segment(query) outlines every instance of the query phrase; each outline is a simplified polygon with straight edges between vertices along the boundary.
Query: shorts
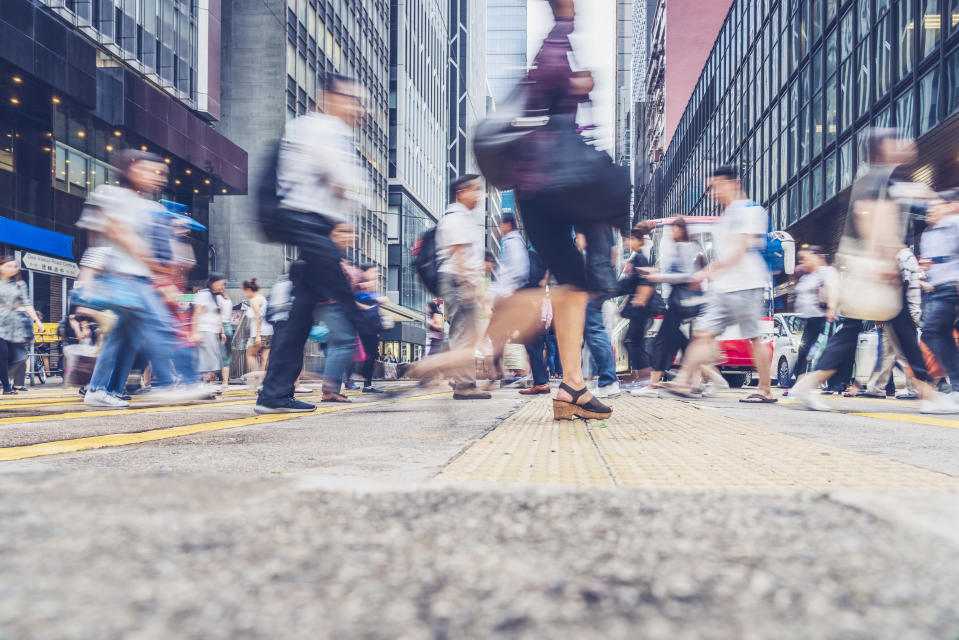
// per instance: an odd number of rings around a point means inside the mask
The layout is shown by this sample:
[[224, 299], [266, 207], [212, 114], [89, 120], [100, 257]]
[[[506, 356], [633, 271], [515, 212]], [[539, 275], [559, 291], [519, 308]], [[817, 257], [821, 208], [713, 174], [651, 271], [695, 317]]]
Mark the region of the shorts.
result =
[[[261, 335], [261, 343], [260, 347], [264, 349], [270, 349], [272, 341], [273, 335]], [[247, 348], [255, 347], [255, 337], [249, 337], [247, 341]]]
[[733, 325], [738, 325], [742, 339], [751, 339], [761, 336], [759, 322], [763, 314], [763, 288], [757, 288], [728, 292], [722, 292], [714, 291], [709, 293], [703, 313], [696, 321], [694, 329], [698, 331], [707, 331], [718, 336], [726, 329]]

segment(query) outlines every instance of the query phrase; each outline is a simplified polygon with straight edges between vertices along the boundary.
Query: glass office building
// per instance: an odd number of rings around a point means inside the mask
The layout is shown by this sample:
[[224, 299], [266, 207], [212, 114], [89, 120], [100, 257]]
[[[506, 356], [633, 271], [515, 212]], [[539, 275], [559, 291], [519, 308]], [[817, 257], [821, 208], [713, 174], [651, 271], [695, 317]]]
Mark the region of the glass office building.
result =
[[844, 197], [865, 157], [863, 143], [870, 126], [898, 127], [918, 138], [920, 157], [912, 177], [940, 189], [959, 183], [955, 152], [959, 88], [959, 0], [735, 0], [729, 12], [671, 142], [654, 184], [661, 194], [662, 210], [645, 212], [650, 217], [683, 213], [702, 214], [719, 212], [704, 192], [704, 182], [712, 168], [731, 161], [742, 169], [748, 194], [769, 208], [775, 227], [792, 231], [801, 241], [834, 245], [845, 209]]
[[524, 77], [527, 69], [527, 0], [487, 0], [486, 64], [490, 93], [495, 103], [500, 103], [505, 100], [520, 79]]

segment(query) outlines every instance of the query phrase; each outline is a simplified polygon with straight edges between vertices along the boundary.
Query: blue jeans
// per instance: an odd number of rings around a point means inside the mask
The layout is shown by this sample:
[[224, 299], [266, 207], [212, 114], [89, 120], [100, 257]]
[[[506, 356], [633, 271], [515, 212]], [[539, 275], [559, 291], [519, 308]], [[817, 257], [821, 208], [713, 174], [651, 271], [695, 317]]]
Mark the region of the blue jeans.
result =
[[[319, 307], [321, 310], [320, 317], [329, 329], [329, 333], [326, 346], [323, 376], [323, 391], [339, 393], [341, 384], [348, 371], [352, 370], [354, 357], [356, 353], [356, 327], [338, 302]], [[302, 362], [302, 352], [297, 356]]]
[[117, 311], [117, 323], [105, 340], [93, 372], [88, 391], [110, 390], [115, 392], [115, 385], [127, 378], [132, 364], [132, 355], [139, 350], [153, 366], [153, 377], [159, 387], [170, 386], [172, 382], [171, 359], [173, 354], [176, 337], [172, 329], [174, 320], [152, 285], [146, 279], [130, 279], [128, 285], [142, 305], [140, 309]]
[[562, 376], [562, 365], [558, 350], [558, 346], [555, 333], [549, 331], [546, 335], [547, 359], [546, 363], [550, 373], [556, 376]]
[[533, 385], [537, 386], [549, 383], [549, 375], [544, 358], [544, 350], [546, 342], [546, 333], [540, 333], [528, 343], [525, 346], [530, 362], [530, 368], [533, 379]]
[[922, 335], [922, 340], [936, 356], [947, 372], [953, 391], [959, 391], [959, 355], [953, 333], [957, 318], [957, 307], [959, 307], [959, 291], [955, 282], [943, 285], [937, 286], [928, 299], [925, 311]]
[[598, 376], [598, 386], [604, 387], [617, 382], [614, 354], [612, 348], [603, 319], [602, 307], [606, 297], [596, 296], [589, 303], [586, 310], [585, 327], [585, 341], [593, 361], [593, 368]]

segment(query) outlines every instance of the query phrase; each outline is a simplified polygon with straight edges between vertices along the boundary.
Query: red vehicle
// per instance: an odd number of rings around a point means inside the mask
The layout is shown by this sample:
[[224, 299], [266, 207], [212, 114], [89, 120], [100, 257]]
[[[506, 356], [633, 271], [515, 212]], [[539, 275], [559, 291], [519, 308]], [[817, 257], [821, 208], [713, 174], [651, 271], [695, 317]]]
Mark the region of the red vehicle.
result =
[[[739, 327], [735, 325], [730, 327], [718, 337], [721, 354], [719, 368], [732, 386], [742, 386], [750, 380], [754, 368], [749, 341], [741, 336]], [[662, 255], [670, 253], [669, 248], [673, 242], [669, 227], [674, 217], [648, 221], [652, 227], [649, 240], [643, 248], [653, 266], [658, 269], [665, 268], [661, 263]], [[690, 240], [699, 244], [707, 264], [715, 259], [715, 253], [712, 228], [720, 220], [719, 216], [685, 216]], [[760, 325], [771, 356], [773, 348], [772, 339], [774, 326], [773, 317], [773, 281], [770, 277], [766, 298], [766, 306]], [[612, 338], [617, 359], [617, 370], [622, 371], [628, 370], [628, 355], [623, 343], [628, 321], [620, 319], [613, 333]], [[795, 255], [791, 237], [783, 232], [774, 232], [788, 249], [784, 251], [785, 273], [792, 273], [795, 265]], [[651, 347], [662, 320], [661, 315], [651, 322], [647, 332], [647, 349]], [[668, 297], [668, 285], [660, 285], [664, 299]], [[683, 331], [689, 334], [693, 321], [683, 324]]]

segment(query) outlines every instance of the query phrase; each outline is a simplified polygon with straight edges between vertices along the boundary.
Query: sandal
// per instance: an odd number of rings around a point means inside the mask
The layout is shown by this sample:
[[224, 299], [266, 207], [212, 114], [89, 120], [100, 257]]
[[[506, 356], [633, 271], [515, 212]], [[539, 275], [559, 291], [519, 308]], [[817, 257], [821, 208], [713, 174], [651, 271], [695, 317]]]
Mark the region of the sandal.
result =
[[739, 400], [740, 403], [751, 404], [769, 404], [776, 403], [778, 399], [766, 396], [760, 393], [753, 393]]
[[577, 418], [581, 418], [585, 420], [609, 418], [613, 410], [594, 397], [586, 402], [579, 405], [578, 400], [589, 391], [586, 387], [576, 391], [565, 383], [561, 383], [559, 388], [566, 391], [572, 398], [572, 402], [553, 399], [553, 406], [554, 420], [571, 420]]
[[350, 403], [353, 401], [351, 399], [339, 393], [332, 393], [328, 395], [324, 394], [321, 402], [338, 403]]

